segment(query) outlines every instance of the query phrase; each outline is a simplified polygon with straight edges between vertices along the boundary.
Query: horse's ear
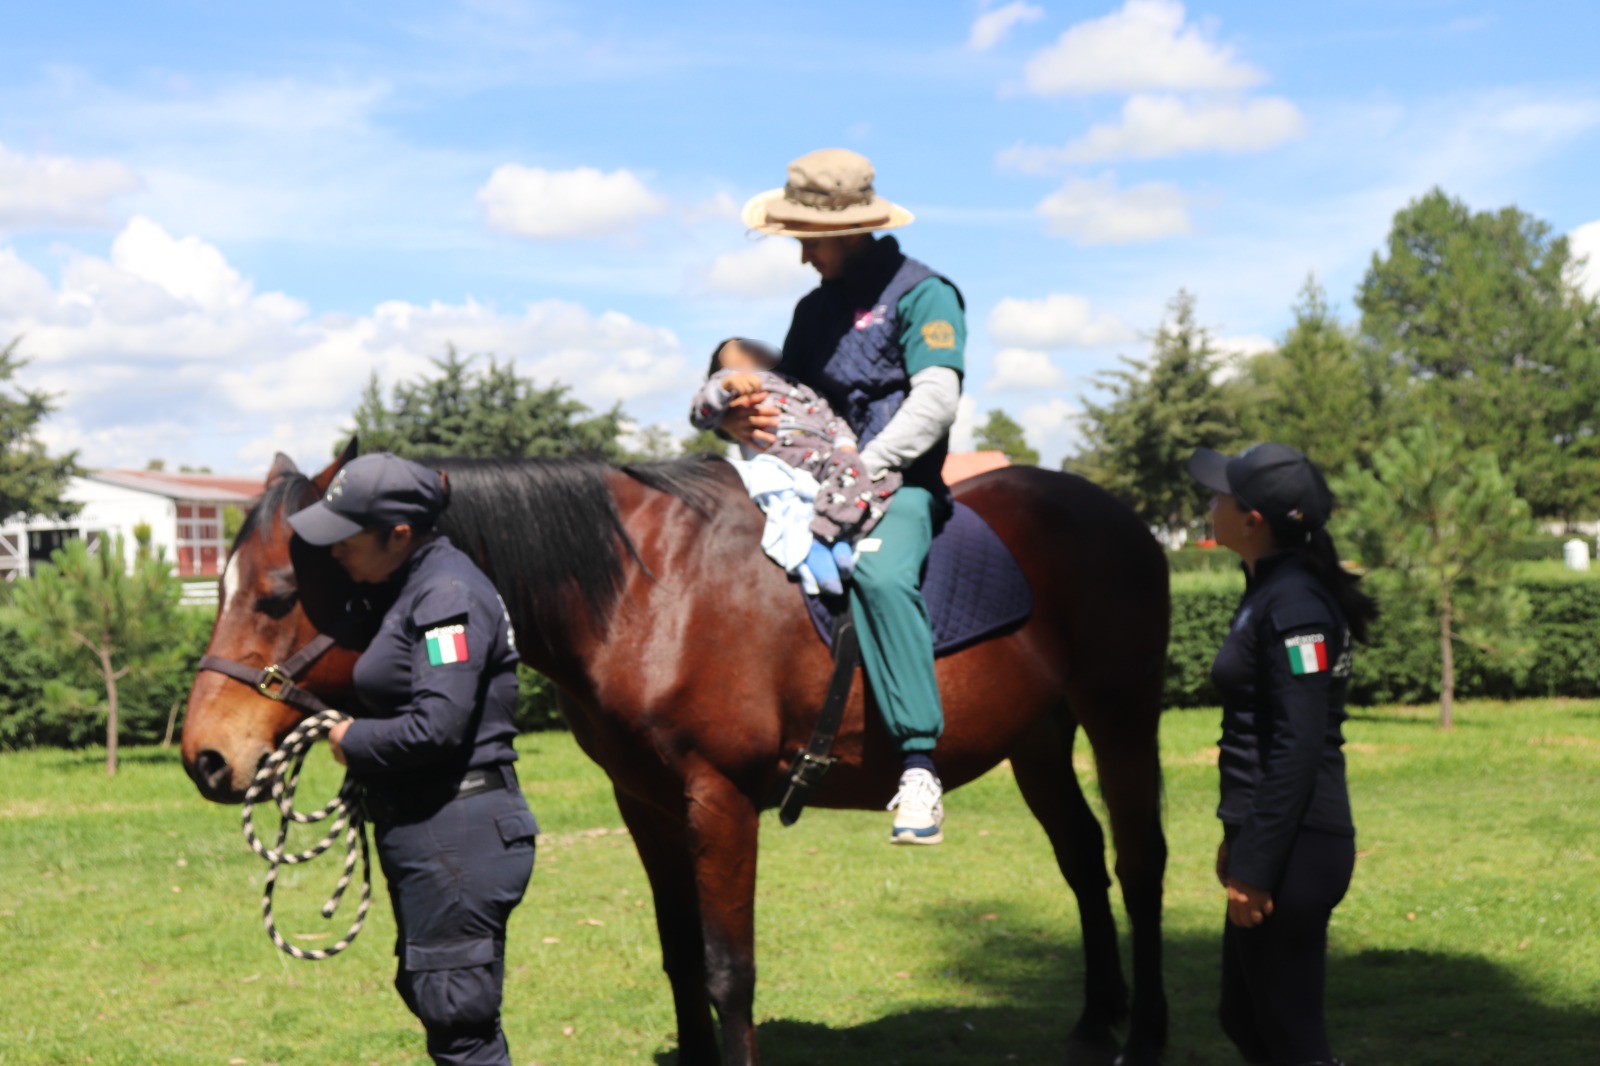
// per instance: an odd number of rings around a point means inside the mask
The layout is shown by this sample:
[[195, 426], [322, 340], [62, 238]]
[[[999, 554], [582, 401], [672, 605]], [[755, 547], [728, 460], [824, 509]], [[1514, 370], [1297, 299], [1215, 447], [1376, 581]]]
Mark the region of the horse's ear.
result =
[[325, 493], [338, 471], [358, 455], [358, 438], [353, 436], [335, 460], [327, 467], [315, 476], [312, 480], [318, 491]]
[[265, 484], [269, 486], [279, 478], [288, 475], [295, 475], [299, 474], [298, 468], [292, 459], [281, 451], [276, 453], [272, 464], [266, 476]]

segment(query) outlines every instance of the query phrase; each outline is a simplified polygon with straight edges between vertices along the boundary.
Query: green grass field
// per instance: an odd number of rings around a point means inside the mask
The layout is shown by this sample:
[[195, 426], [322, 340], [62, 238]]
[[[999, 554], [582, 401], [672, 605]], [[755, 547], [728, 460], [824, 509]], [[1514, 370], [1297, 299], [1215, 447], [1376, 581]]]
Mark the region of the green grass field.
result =
[[[47, 751], [0, 755], [0, 1063], [425, 1063], [420, 1032], [391, 989], [393, 928], [384, 899], [352, 951], [326, 963], [293, 962], [273, 950], [256, 917], [263, 866], [241, 842], [236, 811], [202, 803], [171, 751], [132, 750], [120, 776], [106, 779], [99, 753]], [[1593, 1064], [1600, 1057], [1600, 705], [1579, 702], [1462, 705], [1454, 735], [1432, 729], [1432, 708], [1364, 711], [1347, 729], [1361, 853], [1353, 886], [1332, 928], [1330, 1012], [1337, 1050], [1352, 1064]], [[1055, 1062], [1081, 999], [1076, 907], [1004, 767], [949, 799], [948, 843], [930, 850], [886, 846], [886, 816], [812, 811], [788, 831], [767, 816], [760, 878], [758, 1018], [768, 1066]], [[600, 774], [563, 734], [523, 738], [523, 779], [545, 832], [532, 887], [512, 926], [505, 1024], [518, 1065], [672, 1063], [674, 1024], [644, 876]], [[1173, 1065], [1236, 1062], [1213, 1021], [1221, 892], [1212, 881], [1215, 712], [1171, 713], [1163, 725], [1170, 857], [1166, 918]], [[315, 947], [342, 932], [347, 913], [325, 924], [316, 913], [336, 873], [332, 860], [283, 875], [279, 926]], [[329, 763], [304, 788], [313, 796], [337, 782]]]

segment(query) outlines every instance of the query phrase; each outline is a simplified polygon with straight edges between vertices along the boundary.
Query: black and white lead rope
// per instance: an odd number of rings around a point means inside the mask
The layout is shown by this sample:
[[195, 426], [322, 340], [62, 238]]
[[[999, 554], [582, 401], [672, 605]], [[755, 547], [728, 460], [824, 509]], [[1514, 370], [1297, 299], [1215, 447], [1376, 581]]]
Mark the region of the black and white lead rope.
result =
[[[347, 776], [338, 793], [322, 809], [308, 813], [294, 810], [294, 796], [306, 754], [317, 740], [325, 738], [335, 725], [349, 717], [337, 711], [326, 710], [309, 716], [287, 734], [282, 744], [261, 765], [245, 796], [242, 818], [243, 833], [252, 850], [270, 863], [262, 899], [262, 916], [266, 931], [278, 949], [294, 958], [313, 961], [329, 958], [348, 948], [360, 932], [371, 905], [370, 859], [360, 785]], [[354, 922], [342, 939], [325, 949], [306, 950], [288, 943], [277, 929], [273, 915], [273, 897], [279, 865], [303, 864], [328, 850], [338, 839], [343, 832], [346, 851], [343, 872], [321, 914], [331, 919], [352, 880], [358, 852], [362, 863], [362, 894]], [[276, 807], [281, 819], [274, 846], [267, 848], [257, 836], [252, 819], [255, 805], [269, 798]], [[297, 852], [284, 851], [291, 825], [317, 824], [331, 818], [333, 822], [324, 836], [308, 849]]]

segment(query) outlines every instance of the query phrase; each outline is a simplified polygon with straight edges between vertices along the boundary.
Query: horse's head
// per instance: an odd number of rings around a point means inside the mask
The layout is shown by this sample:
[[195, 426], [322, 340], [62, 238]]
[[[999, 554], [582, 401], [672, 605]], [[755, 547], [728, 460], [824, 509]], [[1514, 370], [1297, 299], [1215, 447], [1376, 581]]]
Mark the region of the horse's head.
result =
[[[353, 585], [326, 549], [315, 549], [293, 535], [287, 516], [319, 500], [339, 469], [355, 455], [356, 441], [352, 441], [343, 454], [314, 478], [306, 478], [285, 455], [279, 455], [267, 477], [265, 493], [245, 519], [220, 582], [218, 615], [206, 654], [217, 661], [236, 664], [241, 675], [286, 663], [325, 632], [338, 641], [294, 678], [294, 684], [335, 706], [350, 693], [352, 669], [366, 636], [345, 623]], [[304, 716], [304, 711], [279, 698], [283, 680], [275, 675], [259, 686], [215, 669], [201, 669], [192, 685], [182, 735], [182, 757], [186, 770], [206, 798], [220, 802], [240, 802], [260, 762]]]

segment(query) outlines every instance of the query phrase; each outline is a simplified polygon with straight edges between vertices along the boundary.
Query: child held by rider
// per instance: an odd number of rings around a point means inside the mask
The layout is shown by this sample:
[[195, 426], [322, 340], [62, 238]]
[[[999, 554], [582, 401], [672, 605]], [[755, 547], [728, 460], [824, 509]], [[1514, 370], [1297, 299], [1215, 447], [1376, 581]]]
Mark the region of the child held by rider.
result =
[[735, 399], [765, 393], [763, 403], [779, 411], [774, 441], [759, 450], [740, 446], [752, 470], [740, 468], [748, 489], [769, 518], [762, 542], [770, 557], [806, 582], [809, 576], [823, 592], [838, 595], [854, 564], [851, 545], [867, 534], [883, 515], [902, 478], [897, 471], [884, 471], [876, 481], [869, 478], [859, 458], [855, 434], [819, 394], [776, 370], [781, 356], [768, 346], [745, 338], [730, 338], [713, 351], [708, 379], [693, 400], [689, 421], [698, 429], [717, 430]]

